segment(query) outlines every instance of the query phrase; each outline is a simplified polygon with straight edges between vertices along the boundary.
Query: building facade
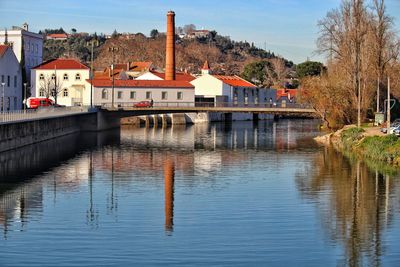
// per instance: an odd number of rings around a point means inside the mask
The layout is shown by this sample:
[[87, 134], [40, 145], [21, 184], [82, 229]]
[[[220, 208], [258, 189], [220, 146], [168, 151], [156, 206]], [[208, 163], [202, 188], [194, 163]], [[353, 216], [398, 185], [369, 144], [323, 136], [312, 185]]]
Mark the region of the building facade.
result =
[[40, 34], [29, 32], [29, 27], [27, 22], [20, 27], [13, 26], [11, 30], [4, 30], [0, 31], [0, 44], [8, 43], [12, 48], [19, 63], [22, 59], [25, 63], [25, 72], [28, 83], [29, 83], [30, 72], [33, 67], [38, 65], [42, 63], [43, 53], [43, 36]]
[[184, 81], [146, 80], [114, 80], [114, 99], [112, 96], [113, 95], [112, 82], [110, 79], [96, 79], [92, 81], [94, 89], [94, 104], [100, 106], [111, 106], [114, 100], [114, 106], [132, 106], [136, 103], [143, 101], [153, 101], [153, 106], [194, 106], [194, 86], [189, 83]]
[[4, 45], [0, 45], [0, 101], [0, 108], [1, 112], [5, 112], [9, 111], [20, 110], [22, 107], [22, 73], [20, 65], [11, 47]]
[[57, 103], [61, 105], [70, 106], [90, 105], [90, 100], [91, 94], [90, 89], [90, 85], [87, 81], [90, 77], [90, 68], [89, 68], [78, 61], [74, 59], [65, 59], [61, 58], [61, 59], [50, 60], [39, 65], [32, 69], [31, 77], [32, 93], [32, 97], [50, 97], [55, 100], [57, 94]]

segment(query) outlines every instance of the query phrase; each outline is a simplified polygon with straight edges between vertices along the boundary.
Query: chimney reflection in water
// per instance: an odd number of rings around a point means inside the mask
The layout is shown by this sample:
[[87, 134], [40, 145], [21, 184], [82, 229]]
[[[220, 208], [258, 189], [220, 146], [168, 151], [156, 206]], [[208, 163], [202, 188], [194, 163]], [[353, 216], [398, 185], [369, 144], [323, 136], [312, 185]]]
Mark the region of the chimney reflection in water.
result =
[[170, 160], [167, 159], [164, 163], [164, 168], [165, 190], [165, 228], [167, 232], [172, 232], [173, 230], [173, 219], [174, 197], [174, 179], [175, 171], [174, 162]]

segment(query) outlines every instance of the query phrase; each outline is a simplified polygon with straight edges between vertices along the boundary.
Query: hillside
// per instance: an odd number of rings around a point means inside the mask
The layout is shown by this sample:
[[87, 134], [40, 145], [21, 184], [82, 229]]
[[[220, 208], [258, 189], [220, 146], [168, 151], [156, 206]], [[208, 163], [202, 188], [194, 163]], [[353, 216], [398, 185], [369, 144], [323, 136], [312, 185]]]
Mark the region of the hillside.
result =
[[[107, 40], [102, 36], [93, 35], [89, 36], [73, 35], [68, 40], [62, 41], [46, 40], [44, 46], [44, 60], [62, 56], [77, 58], [83, 62], [89, 63], [90, 59], [90, 51], [87, 45], [88, 41], [94, 38], [99, 41], [99, 45], [95, 51], [95, 69], [101, 69], [111, 64], [112, 60], [112, 56], [109, 47], [115, 47], [119, 50], [115, 54], [115, 62], [120, 63], [130, 61], [151, 61], [156, 66], [163, 68], [165, 63], [165, 35], [159, 34], [153, 38], [149, 38], [139, 33], [129, 36], [117, 34]], [[199, 73], [202, 66], [205, 60], [209, 61], [212, 69], [215, 73], [229, 75], [240, 75], [246, 65], [252, 62], [269, 59], [276, 58], [274, 54], [255, 47], [255, 46], [247, 42], [236, 42], [227, 37], [220, 36], [215, 31], [211, 31], [208, 37], [197, 38], [193, 39], [177, 39], [176, 54], [176, 61], [178, 70], [187, 71], [193, 73]], [[285, 60], [286, 66], [290, 68], [294, 65], [292, 62]]]

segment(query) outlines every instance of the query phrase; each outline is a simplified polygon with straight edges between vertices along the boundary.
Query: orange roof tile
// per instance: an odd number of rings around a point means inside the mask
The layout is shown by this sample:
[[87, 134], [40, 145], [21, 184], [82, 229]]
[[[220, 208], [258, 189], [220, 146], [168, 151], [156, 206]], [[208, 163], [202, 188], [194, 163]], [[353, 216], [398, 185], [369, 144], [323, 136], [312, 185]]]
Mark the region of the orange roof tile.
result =
[[294, 98], [295, 97], [296, 97], [298, 90], [296, 89], [277, 89], [277, 99], [280, 99], [282, 97], [288, 97], [290, 99]]
[[0, 45], [0, 57], [2, 57], [5, 53], [9, 47], [10, 46], [4, 45]]
[[47, 37], [56, 38], [68, 38], [68, 34], [64, 33], [56, 33], [54, 34], [48, 34]]
[[88, 67], [78, 61], [74, 59], [70, 59], [58, 58], [60, 59], [55, 59], [44, 62], [41, 64], [33, 68], [34, 69], [65, 69], [63, 70], [72, 69], [89, 69]]
[[210, 67], [208, 61], [206, 60], [203, 66], [202, 70], [210, 70]]
[[211, 75], [214, 77], [231, 86], [242, 87], [252, 87], [256, 88], [257, 86], [237, 76], [231, 76], [215, 75]]
[[[117, 87], [124, 87], [147, 88], [194, 88], [194, 86], [188, 82], [186, 81], [181, 81], [151, 80], [115, 80], [114, 82], [114, 86]], [[110, 79], [94, 79], [92, 82], [93, 86], [98, 87], [111, 87], [112, 85], [112, 80]], [[88, 80], [86, 80], [90, 83], [92, 81]]]

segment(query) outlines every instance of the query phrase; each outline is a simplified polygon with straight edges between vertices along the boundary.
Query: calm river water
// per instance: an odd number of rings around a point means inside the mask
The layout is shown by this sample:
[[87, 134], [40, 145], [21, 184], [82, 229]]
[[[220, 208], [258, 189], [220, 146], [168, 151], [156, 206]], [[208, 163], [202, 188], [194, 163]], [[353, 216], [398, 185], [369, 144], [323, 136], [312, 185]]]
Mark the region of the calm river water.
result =
[[400, 176], [393, 169], [380, 169], [356, 160], [351, 160], [332, 150], [317, 146], [311, 138], [318, 135], [317, 122], [309, 120], [281, 120], [277, 122], [241, 122], [230, 125], [218, 124], [153, 129], [131, 128], [97, 134], [73, 135], [17, 150], [0, 154], [0, 266], [153, 266], [157, 265], [254, 266], [400, 266]]

